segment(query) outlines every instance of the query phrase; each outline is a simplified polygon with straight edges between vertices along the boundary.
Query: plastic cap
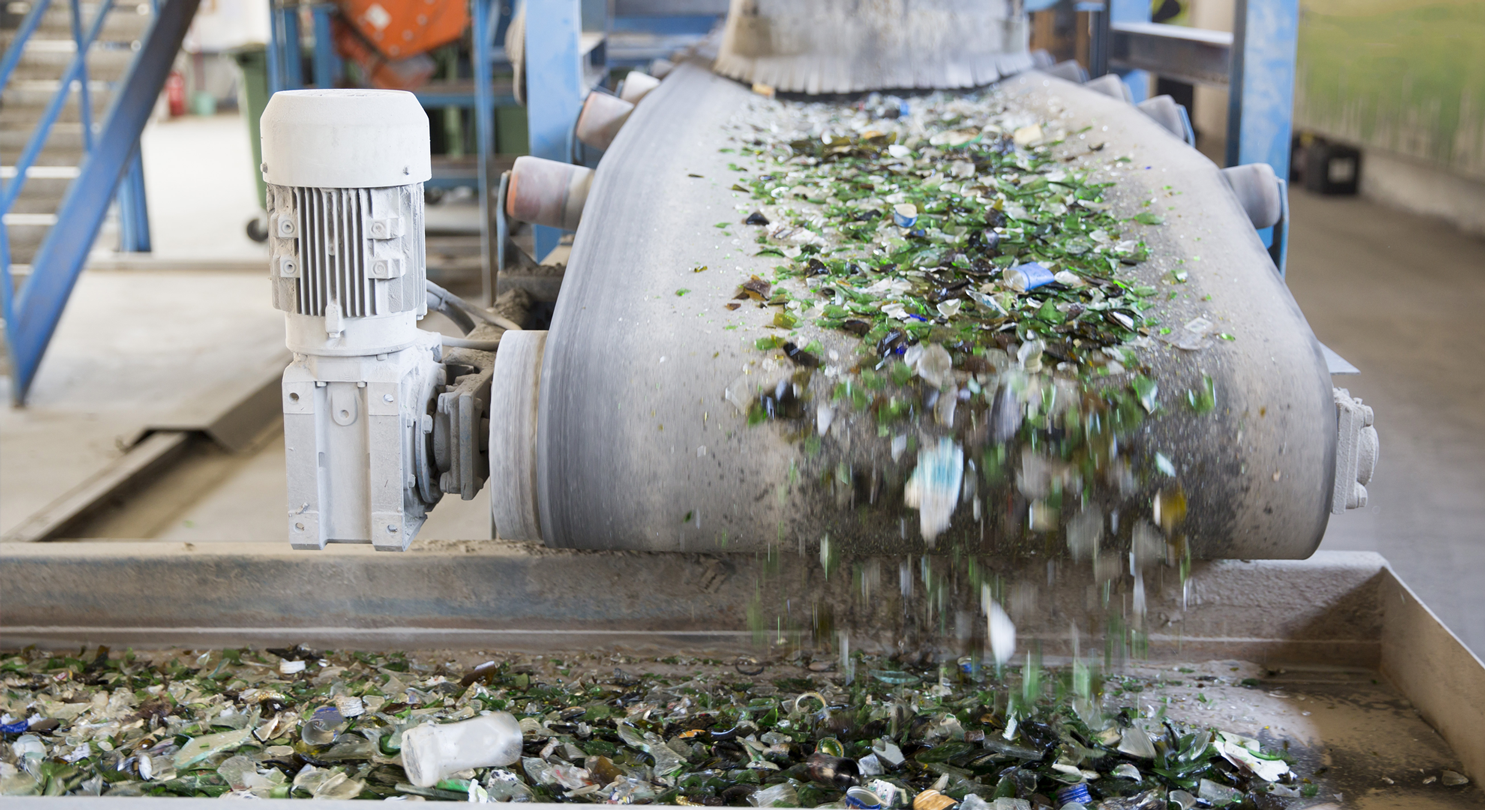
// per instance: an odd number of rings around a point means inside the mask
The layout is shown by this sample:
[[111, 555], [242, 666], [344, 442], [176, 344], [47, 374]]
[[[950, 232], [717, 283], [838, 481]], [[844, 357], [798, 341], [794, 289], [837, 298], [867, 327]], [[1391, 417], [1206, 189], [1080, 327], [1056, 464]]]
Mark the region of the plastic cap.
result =
[[413, 93], [385, 90], [315, 90], [282, 91], [271, 96], [260, 121], [263, 160], [262, 173], [266, 183], [283, 186], [331, 188], [368, 188], [400, 186], [423, 182], [431, 178], [429, 119]]

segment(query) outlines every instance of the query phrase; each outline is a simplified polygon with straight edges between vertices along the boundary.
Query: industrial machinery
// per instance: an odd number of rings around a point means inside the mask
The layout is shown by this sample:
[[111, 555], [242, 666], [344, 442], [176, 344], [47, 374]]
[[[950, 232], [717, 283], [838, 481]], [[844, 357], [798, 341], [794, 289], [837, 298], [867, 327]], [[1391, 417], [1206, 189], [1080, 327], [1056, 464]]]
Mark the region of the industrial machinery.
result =
[[[1157, 306], [1171, 325], [1220, 320], [1224, 339], [1148, 353], [1151, 396], [1144, 410], [1161, 413], [1116, 451], [1153, 473], [1096, 478], [1064, 473], [1050, 502], [1036, 484], [1038, 453], [1011, 441], [1015, 426], [1039, 407], [1009, 376], [960, 370], [961, 383], [982, 389], [986, 410], [894, 430], [831, 406], [829, 381], [801, 382], [790, 363], [763, 357], [752, 339], [780, 322], [764, 303], [738, 311], [724, 330], [716, 316], [748, 277], [770, 274], [777, 260], [711, 237], [749, 205], [718, 179], [733, 171], [734, 124], [760, 97], [691, 59], [660, 81], [635, 73], [618, 98], [595, 90], [574, 125], [578, 138], [607, 152], [596, 171], [533, 158], [519, 160], [499, 202], [508, 217], [578, 231], [550, 332], [523, 332], [437, 289], [435, 300], [472, 331], [465, 338], [441, 338], [415, 328], [426, 305], [417, 184], [428, 177], [426, 141], [416, 137], [423, 115], [407, 94], [320, 91], [277, 95], [264, 117], [264, 171], [270, 185], [276, 306], [286, 311], [295, 361], [284, 377], [290, 536], [296, 548], [350, 541], [403, 550], [443, 492], [473, 498], [489, 474], [493, 521], [500, 537], [571, 548], [757, 552], [782, 546], [863, 553], [921, 552], [941, 544], [1027, 559], [1066, 529], [1037, 517], [1069, 481], [1084, 491], [1062, 514], [1095, 526], [1092, 543], [1130, 551], [1158, 524], [1172, 554], [1203, 558], [1303, 558], [1314, 552], [1330, 514], [1363, 505], [1377, 446], [1370, 409], [1331, 386], [1326, 356], [1299, 312], [1257, 230], [1284, 225], [1283, 187], [1265, 165], [1220, 170], [1189, 146], [1189, 125], [1168, 98], [1135, 106], [1113, 76], [1084, 87], [1053, 76], [1067, 73], [1012, 46], [992, 61], [1007, 103], [1075, 133], [1097, 129], [1098, 144], [1079, 160], [1102, 150], [1141, 171], [1115, 169], [1109, 204], [1127, 212], [1179, 193], [1179, 214], [1143, 234], [1154, 260], [1132, 271], [1140, 284], [1157, 285], [1178, 274], [1182, 290]], [[936, 442], [955, 451], [944, 529], [908, 530], [920, 499], [913, 482]], [[753, 426], [752, 407], [774, 390], [811, 404], [794, 422]], [[1207, 387], [1222, 405], [1206, 416], [1177, 406], [1180, 395]], [[805, 331], [833, 356], [852, 354], [856, 340]], [[978, 419], [1013, 425], [986, 438]]]
[[802, 3], [789, 0], [733, 0], [715, 69], [723, 75], [771, 86], [783, 91], [829, 93], [898, 88], [957, 88], [983, 86], [1026, 67], [1027, 20], [1014, 0], [898, 0], [869, 4], [831, 0]]
[[287, 343], [295, 357], [283, 380], [289, 502], [288, 531], [295, 548], [323, 548], [327, 542], [369, 542], [379, 549], [404, 550], [434, 504], [448, 491], [472, 499], [485, 478], [484, 442], [474, 440], [486, 431], [488, 391], [495, 341], [479, 334], [459, 339], [417, 329], [417, 322], [428, 312], [430, 288], [436, 305], [470, 333], [499, 328], [504, 319], [483, 313], [479, 331], [469, 315], [452, 309], [445, 292], [426, 281], [422, 185], [430, 176], [427, 116], [411, 93], [374, 90], [337, 91], [308, 90], [277, 93], [262, 117], [264, 176], [267, 183], [274, 306], [286, 312]]

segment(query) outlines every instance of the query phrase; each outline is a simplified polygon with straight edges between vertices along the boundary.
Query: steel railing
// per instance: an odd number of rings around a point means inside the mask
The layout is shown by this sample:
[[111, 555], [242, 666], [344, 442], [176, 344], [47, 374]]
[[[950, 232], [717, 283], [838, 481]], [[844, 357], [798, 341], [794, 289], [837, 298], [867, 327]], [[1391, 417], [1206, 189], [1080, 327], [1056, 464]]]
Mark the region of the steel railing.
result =
[[[17, 404], [24, 402], [40, 362], [111, 203], [118, 198], [126, 248], [149, 250], [138, 141], [200, 0], [152, 0], [153, 16], [147, 31], [134, 46], [134, 54], [122, 79], [110, 84], [113, 96], [96, 134], [93, 126], [87, 59], [116, 4], [113, 0], [99, 0], [96, 14], [84, 27], [81, 0], [68, 0], [72, 16], [72, 34], [76, 51], [61, 76], [59, 85], [22, 150], [9, 181], [0, 186], [0, 218], [10, 213], [72, 92], [79, 93], [83, 152], [76, 176], [69, 184], [19, 290], [15, 288], [9, 232], [0, 224], [0, 288], [12, 377], [11, 396]], [[0, 62], [0, 89], [9, 85], [26, 45], [40, 26], [51, 0], [32, 0], [33, 4]]]

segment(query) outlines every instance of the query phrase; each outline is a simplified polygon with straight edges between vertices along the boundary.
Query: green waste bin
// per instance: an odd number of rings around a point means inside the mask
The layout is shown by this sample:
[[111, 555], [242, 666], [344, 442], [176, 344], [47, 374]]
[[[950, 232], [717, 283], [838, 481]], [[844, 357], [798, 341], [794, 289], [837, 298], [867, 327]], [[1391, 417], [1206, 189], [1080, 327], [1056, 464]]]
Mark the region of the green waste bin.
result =
[[[253, 157], [252, 168], [260, 207], [266, 211], [266, 184], [259, 169], [262, 163], [260, 132], [260, 119], [267, 104], [269, 95], [267, 77], [267, 54], [265, 45], [254, 45], [232, 50], [232, 55], [241, 72], [241, 81], [239, 85], [239, 108], [247, 120]], [[259, 243], [267, 240], [266, 213], [248, 222], [246, 228], [248, 236]]]

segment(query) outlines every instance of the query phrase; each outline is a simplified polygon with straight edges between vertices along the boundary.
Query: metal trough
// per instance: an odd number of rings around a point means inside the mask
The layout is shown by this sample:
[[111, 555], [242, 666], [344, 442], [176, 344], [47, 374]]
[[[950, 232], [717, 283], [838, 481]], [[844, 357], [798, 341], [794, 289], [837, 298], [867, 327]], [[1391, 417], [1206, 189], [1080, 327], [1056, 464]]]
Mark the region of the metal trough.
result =
[[[852, 627], [852, 649], [883, 651], [904, 634], [943, 654], [958, 655], [981, 640], [942, 641], [892, 586], [862, 601], [860, 572], [875, 564], [897, 568], [905, 558], [854, 561], [827, 572], [812, 558], [712, 555], [560, 551], [516, 543], [424, 542], [397, 556], [351, 546], [308, 556], [278, 544], [189, 544], [91, 541], [0, 545], [0, 647], [74, 648], [85, 643], [135, 648], [308, 645], [344, 649], [555, 651], [614, 649], [643, 653], [776, 650], [814, 643], [808, 626], [757, 635], [746, 624], [747, 609], [759, 593], [764, 615], [799, 615], [803, 605], [831, 605], [837, 627]], [[1145, 671], [1221, 661], [1259, 673], [1262, 687], [1206, 695], [1243, 704], [1250, 719], [1314, 752], [1330, 766], [1344, 806], [1485, 807], [1478, 783], [1485, 775], [1485, 665], [1459, 642], [1374, 553], [1322, 552], [1307, 561], [1197, 562], [1185, 596], [1172, 569], [1148, 584], [1149, 657], [1115, 664]], [[1071, 652], [1070, 626], [1097, 627], [1090, 615], [1118, 614], [1129, 595], [1116, 584], [1105, 607], [1091, 571], [1064, 570], [1029, 601], [1036, 609], [1016, 616], [1023, 651], [1036, 646], [1052, 661]], [[1459, 769], [1473, 780], [1471, 788], [1448, 791], [1421, 784], [1422, 770]], [[62, 807], [81, 799], [19, 799], [12, 806]]]

